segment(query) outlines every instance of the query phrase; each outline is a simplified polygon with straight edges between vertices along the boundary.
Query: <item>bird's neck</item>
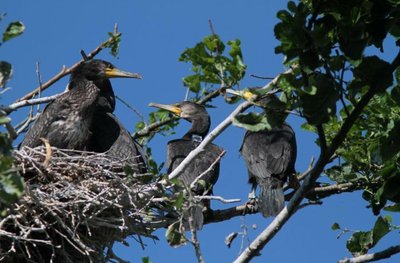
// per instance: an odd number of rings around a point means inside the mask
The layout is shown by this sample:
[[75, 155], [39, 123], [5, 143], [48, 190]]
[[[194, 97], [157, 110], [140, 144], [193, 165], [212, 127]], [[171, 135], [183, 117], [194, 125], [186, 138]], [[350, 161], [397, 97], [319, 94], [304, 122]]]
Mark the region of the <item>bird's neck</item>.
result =
[[198, 117], [192, 120], [191, 121], [192, 125], [190, 129], [183, 137], [184, 139], [188, 139], [193, 140], [193, 138], [199, 137], [202, 139], [206, 136], [209, 130], [210, 126], [210, 117], [208, 116], [198, 116]]

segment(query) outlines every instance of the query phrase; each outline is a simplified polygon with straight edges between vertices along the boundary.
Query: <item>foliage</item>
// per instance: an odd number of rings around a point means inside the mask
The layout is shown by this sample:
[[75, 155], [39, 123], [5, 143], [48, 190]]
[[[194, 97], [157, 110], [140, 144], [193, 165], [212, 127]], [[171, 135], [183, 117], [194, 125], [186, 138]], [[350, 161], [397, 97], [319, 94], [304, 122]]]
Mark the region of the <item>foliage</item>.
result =
[[[332, 180], [338, 183], [355, 183], [363, 189], [363, 198], [368, 201], [373, 213], [377, 216], [387, 203], [394, 207], [398, 207], [400, 200], [400, 168], [399, 164], [400, 150], [399, 134], [400, 130], [399, 107], [399, 71], [396, 71], [396, 84], [393, 84], [393, 69], [391, 63], [384, 60], [379, 53], [383, 53], [385, 42], [392, 41], [398, 43], [400, 32], [400, 5], [398, 1], [353, 0], [349, 1], [305, 0], [296, 3], [290, 0], [286, 10], [279, 11], [277, 17], [281, 20], [275, 27], [275, 35], [280, 42], [275, 51], [285, 56], [285, 64], [293, 68], [292, 73], [281, 75], [277, 85], [287, 97], [292, 110], [296, 110], [307, 120], [303, 127], [313, 132], [321, 128], [317, 142], [321, 147], [321, 138], [330, 145], [362, 97], [372, 91], [375, 95], [356, 121], [344, 140], [335, 153], [336, 161], [325, 173]], [[355, 232], [347, 244], [347, 248], [354, 254], [364, 254], [378, 242], [390, 230], [387, 218], [378, 217], [373, 230], [365, 232]]]
[[214, 34], [206, 37], [192, 48], [186, 49], [180, 56], [179, 60], [185, 62], [189, 62], [193, 65], [192, 70], [195, 74], [183, 78], [183, 84], [198, 96], [209, 93], [214, 84], [222, 84], [224, 88], [231, 87], [238, 85], [240, 80], [244, 77], [246, 67], [243, 61], [241, 49], [241, 42], [237, 39], [226, 42], [230, 49], [227, 56], [224, 55], [226, 45], [223, 43], [218, 35]]
[[347, 241], [347, 248], [353, 255], [358, 256], [366, 253], [370, 249], [374, 247], [378, 242], [381, 239], [392, 230], [397, 229], [397, 227], [392, 225], [391, 222], [392, 220], [390, 214], [385, 217], [379, 216], [376, 221], [373, 228], [368, 231], [351, 231], [346, 229], [342, 229], [338, 223], [334, 223], [332, 226], [332, 230], [339, 230], [343, 233], [348, 232], [354, 232], [351, 236]]
[[[4, 216], [6, 211], [7, 206], [17, 201], [19, 197], [23, 194], [24, 188], [23, 180], [14, 168], [12, 168], [13, 160], [10, 150], [12, 149], [11, 141], [8, 134], [2, 132], [0, 135], [0, 216]], [[19, 21], [9, 23], [9, 24], [3, 34], [3, 43], [22, 34], [25, 28], [24, 24]], [[0, 88], [4, 88], [6, 84], [12, 76], [12, 65], [5, 61], [0, 61]], [[10, 118], [0, 113], [0, 125], [6, 125], [10, 123]], [[0, 18], [1, 21], [4, 16], [3, 14]]]

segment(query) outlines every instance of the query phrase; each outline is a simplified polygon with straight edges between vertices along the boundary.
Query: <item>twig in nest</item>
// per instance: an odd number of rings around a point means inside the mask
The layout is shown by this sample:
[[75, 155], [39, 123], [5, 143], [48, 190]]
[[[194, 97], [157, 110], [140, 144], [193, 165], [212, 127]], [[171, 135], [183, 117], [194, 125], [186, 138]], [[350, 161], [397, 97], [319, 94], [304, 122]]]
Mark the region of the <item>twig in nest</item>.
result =
[[52, 153], [51, 146], [48, 140], [49, 139], [44, 138], [40, 138], [40, 140], [44, 143], [46, 151], [45, 160], [43, 162], [43, 166], [46, 167], [47, 167], [50, 161]]

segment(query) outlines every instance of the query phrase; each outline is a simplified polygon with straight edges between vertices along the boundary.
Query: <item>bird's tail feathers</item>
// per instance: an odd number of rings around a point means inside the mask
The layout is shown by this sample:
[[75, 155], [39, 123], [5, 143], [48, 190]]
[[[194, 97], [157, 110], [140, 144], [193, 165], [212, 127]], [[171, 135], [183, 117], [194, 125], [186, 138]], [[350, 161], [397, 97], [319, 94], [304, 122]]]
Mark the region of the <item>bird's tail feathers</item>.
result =
[[283, 189], [282, 184], [278, 179], [274, 178], [267, 178], [263, 183], [259, 184], [260, 188], [259, 203], [259, 208], [264, 217], [276, 216], [285, 206], [285, 201]]
[[186, 231], [187, 231], [191, 230], [190, 225], [190, 220], [193, 220], [193, 226], [195, 230], [201, 230], [203, 226], [204, 219], [203, 212], [204, 205], [200, 202], [199, 203], [193, 204], [188, 208], [184, 210], [183, 224]]

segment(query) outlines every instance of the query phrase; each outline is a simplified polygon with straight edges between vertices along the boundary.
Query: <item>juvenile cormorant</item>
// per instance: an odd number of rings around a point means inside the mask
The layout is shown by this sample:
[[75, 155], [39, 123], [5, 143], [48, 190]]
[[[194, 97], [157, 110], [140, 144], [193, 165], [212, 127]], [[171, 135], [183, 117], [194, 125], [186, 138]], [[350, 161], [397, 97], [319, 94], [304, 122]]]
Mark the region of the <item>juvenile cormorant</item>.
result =
[[[140, 75], [122, 71], [114, 67], [111, 63], [101, 60], [89, 60], [80, 64], [71, 74], [69, 86], [69, 90], [47, 105], [44, 110], [26, 134], [20, 146], [36, 147], [42, 143], [40, 138], [44, 138], [48, 140], [51, 146], [62, 148], [80, 150], [86, 150], [92, 133], [91, 129], [94, 113], [98, 104], [105, 103], [107, 100], [114, 99], [105, 97], [99, 100], [102, 89], [109, 88], [110, 90], [105, 92], [112, 91], [111, 85], [108, 79], [120, 77], [131, 78], [140, 78]], [[99, 85], [104, 83], [108, 85]]]
[[[210, 117], [204, 106], [198, 104], [193, 102], [185, 101], [172, 105], [167, 105], [154, 103], [150, 103], [149, 106], [151, 106], [167, 110], [184, 119], [191, 122], [192, 126], [182, 139], [178, 139], [169, 141], [167, 147], [167, 154], [166, 165], [168, 174], [172, 172], [185, 158], [190, 152], [196, 148], [208, 133], [210, 126]], [[224, 150], [214, 144], [209, 144], [204, 151], [199, 154], [189, 165], [178, 178], [186, 185], [190, 186], [192, 182], [209, 168], [223, 151]], [[191, 190], [197, 195], [212, 194], [213, 185], [218, 181], [220, 167], [219, 162], [214, 165], [212, 169], [203, 175], [200, 179], [205, 181], [205, 185], [198, 184]], [[203, 215], [200, 211], [195, 212], [196, 218], [196, 229], [202, 229]]]
[[[260, 210], [264, 217], [275, 216], [283, 209], [285, 200], [283, 190], [283, 186], [289, 176], [289, 180], [295, 176], [295, 165], [297, 150], [295, 134], [290, 125], [282, 121], [282, 123], [268, 130], [264, 130], [255, 132], [251, 131], [246, 131], [240, 151], [245, 161], [248, 170], [249, 182], [252, 186], [252, 190], [249, 196], [254, 199], [257, 185], [260, 187], [259, 204]], [[278, 99], [273, 95], [269, 95], [257, 101], [257, 105], [261, 106], [265, 111], [264, 115], [269, 111], [271, 106]], [[247, 91], [243, 93], [235, 93], [250, 101], [254, 95], [254, 93]], [[274, 114], [280, 114], [279, 112]]]

